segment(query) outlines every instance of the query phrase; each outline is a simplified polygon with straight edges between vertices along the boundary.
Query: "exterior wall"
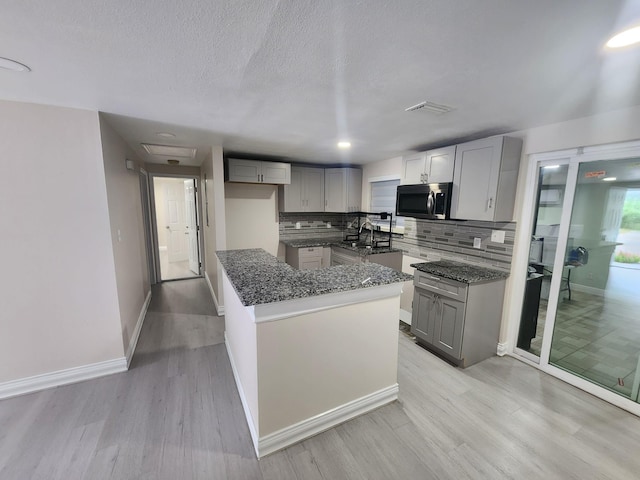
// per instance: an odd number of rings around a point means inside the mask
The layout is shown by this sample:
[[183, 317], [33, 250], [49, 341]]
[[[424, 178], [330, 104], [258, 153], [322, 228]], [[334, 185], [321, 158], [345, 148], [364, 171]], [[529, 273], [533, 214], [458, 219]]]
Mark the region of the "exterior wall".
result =
[[0, 383], [124, 357], [117, 287], [110, 227], [98, 113], [87, 111], [13, 102], [0, 101], [0, 155], [5, 159], [0, 177], [0, 202], [3, 206], [2, 239], [3, 274], [0, 278]]
[[[100, 128], [111, 232], [111, 240], [113, 251], [123, 340], [125, 352], [130, 355], [139, 330], [138, 322], [147, 297], [151, 293], [146, 251], [144, 225], [138, 168], [141, 163], [125, 142], [105, 120], [100, 118]], [[125, 159], [135, 160], [136, 164], [136, 171], [126, 170]]]

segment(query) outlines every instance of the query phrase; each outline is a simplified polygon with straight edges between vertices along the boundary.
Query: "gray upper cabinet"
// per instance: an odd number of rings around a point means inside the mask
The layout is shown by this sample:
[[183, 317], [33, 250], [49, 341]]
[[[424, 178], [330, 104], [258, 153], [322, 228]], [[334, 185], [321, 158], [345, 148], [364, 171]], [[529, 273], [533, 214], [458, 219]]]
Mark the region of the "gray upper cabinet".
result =
[[362, 170], [353, 168], [329, 168], [325, 170], [325, 206], [324, 211], [329, 212], [353, 212], [361, 210]]
[[458, 145], [456, 150], [451, 209], [451, 218], [463, 220], [498, 221], [512, 221], [517, 179], [522, 147], [522, 141], [516, 138], [501, 136], [497, 136]]
[[276, 184], [289, 184], [291, 181], [291, 164], [280, 162], [270, 162], [254, 160], [238, 159], [229, 158], [227, 161], [227, 181], [234, 182]]
[[453, 181], [456, 146], [447, 147], [418, 153], [403, 157], [403, 169], [401, 179], [401, 184], [438, 183], [448, 183]]
[[279, 196], [279, 200], [280, 210], [284, 212], [323, 212], [325, 208], [324, 195], [325, 195], [324, 168], [302, 167], [293, 166], [291, 169], [291, 183], [280, 187]]

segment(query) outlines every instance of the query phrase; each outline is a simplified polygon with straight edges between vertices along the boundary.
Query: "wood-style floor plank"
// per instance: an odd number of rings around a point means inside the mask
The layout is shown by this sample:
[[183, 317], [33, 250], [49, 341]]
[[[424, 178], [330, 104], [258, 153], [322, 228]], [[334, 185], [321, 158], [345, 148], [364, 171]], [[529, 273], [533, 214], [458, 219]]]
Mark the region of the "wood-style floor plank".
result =
[[177, 479], [297, 480], [452, 479], [623, 479], [640, 478], [640, 419], [511, 358], [492, 358], [461, 371], [399, 335], [399, 400], [265, 458], [257, 461], [224, 344], [224, 318], [216, 317], [206, 284], [201, 278], [157, 286], [129, 372], [0, 401], [0, 479], [172, 480]]

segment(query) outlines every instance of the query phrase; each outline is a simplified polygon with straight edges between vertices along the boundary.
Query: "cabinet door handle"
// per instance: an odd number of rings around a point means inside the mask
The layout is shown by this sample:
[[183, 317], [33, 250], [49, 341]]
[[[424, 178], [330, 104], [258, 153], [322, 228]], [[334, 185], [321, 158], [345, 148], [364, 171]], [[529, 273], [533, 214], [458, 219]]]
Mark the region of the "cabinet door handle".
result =
[[492, 207], [493, 199], [492, 197], [488, 199], [487, 205], [487, 209], [491, 209]]

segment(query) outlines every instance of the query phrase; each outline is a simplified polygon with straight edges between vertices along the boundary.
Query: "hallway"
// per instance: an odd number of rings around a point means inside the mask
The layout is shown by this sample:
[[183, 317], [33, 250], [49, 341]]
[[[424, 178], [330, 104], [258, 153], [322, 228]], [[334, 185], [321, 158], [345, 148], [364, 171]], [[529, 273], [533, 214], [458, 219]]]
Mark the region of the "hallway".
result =
[[257, 461], [223, 341], [224, 319], [216, 316], [204, 279], [195, 279], [156, 285], [136, 354], [128, 372], [0, 401], [0, 480], [196, 479], [291, 480], [390, 479], [541, 479], [590, 478], [615, 479], [634, 478], [640, 469], [640, 419], [509, 357], [495, 357], [464, 370], [452, 367], [400, 334], [399, 354], [400, 400]]

